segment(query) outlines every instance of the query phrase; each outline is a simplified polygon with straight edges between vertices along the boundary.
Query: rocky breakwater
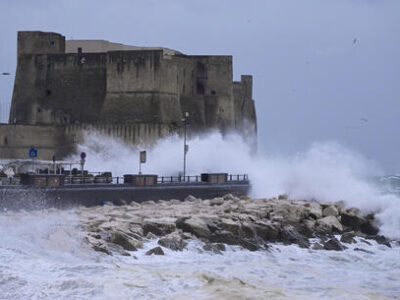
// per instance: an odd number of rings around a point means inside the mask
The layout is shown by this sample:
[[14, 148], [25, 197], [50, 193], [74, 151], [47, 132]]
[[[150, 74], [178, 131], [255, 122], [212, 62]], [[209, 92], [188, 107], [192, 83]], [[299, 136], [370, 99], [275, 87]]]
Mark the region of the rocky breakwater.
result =
[[[156, 240], [159, 246], [147, 251], [146, 255], [163, 255], [166, 248], [176, 251], [183, 251], [190, 240], [198, 240], [202, 242], [202, 251], [212, 251], [218, 254], [225, 250], [225, 245], [237, 245], [251, 251], [268, 250], [270, 243], [296, 244], [300, 247], [318, 250], [344, 250], [348, 244], [355, 243], [356, 239], [367, 244], [372, 240], [391, 248], [391, 240], [379, 234], [374, 214], [364, 215], [356, 208], [345, 208], [343, 202], [328, 203], [300, 200], [290, 200], [283, 196], [271, 199], [251, 199], [246, 197], [238, 198], [229, 194], [224, 197], [204, 200], [190, 196], [184, 201], [177, 200], [137, 203], [121, 206], [106, 205], [101, 207], [82, 208], [79, 212], [85, 234], [85, 241], [95, 250], [111, 255], [115, 253], [130, 256], [135, 251], [143, 247], [144, 243]], [[356, 247], [360, 251], [369, 251]]]

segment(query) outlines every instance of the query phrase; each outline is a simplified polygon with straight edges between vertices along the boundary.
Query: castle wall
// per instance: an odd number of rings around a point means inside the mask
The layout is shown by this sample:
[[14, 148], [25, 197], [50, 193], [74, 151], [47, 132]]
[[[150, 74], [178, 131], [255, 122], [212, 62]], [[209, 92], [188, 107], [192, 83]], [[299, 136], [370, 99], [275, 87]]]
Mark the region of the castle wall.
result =
[[58, 158], [64, 157], [73, 151], [73, 143], [69, 140], [65, 134], [63, 126], [58, 126], [18, 125], [12, 125], [0, 124], [0, 157], [4, 159], [22, 158], [29, 159], [29, 150], [33, 145], [38, 151], [38, 159], [42, 159], [51, 160], [54, 154]]
[[244, 132], [246, 135], [251, 134], [256, 134], [257, 130], [256, 123], [256, 113], [254, 100], [252, 98], [252, 76], [248, 75], [241, 75], [241, 81], [233, 83], [233, 92], [235, 107], [235, 127], [240, 131]]
[[102, 120], [108, 122], [114, 123], [118, 122], [139, 123], [164, 123], [175, 122], [182, 117], [180, 107], [177, 77], [177, 67], [168, 63], [164, 60], [162, 51], [157, 50], [153, 51], [128, 51], [108, 52], [107, 69], [107, 93], [102, 113]]
[[38, 98], [38, 104], [36, 116], [36, 124], [58, 124], [81, 123], [95, 122], [99, 121], [102, 107], [105, 98], [106, 90], [106, 55], [97, 53], [90, 54], [47, 55], [45, 83], [41, 92], [42, 97]]

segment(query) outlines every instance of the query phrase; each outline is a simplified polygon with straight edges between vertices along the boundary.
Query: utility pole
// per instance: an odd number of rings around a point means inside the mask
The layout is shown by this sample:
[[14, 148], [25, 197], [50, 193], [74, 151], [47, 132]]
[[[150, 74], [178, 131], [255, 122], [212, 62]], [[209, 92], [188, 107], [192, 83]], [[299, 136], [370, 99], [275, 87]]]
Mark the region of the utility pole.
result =
[[189, 115], [189, 112], [185, 112], [185, 115], [182, 121], [184, 124], [184, 157], [183, 174], [183, 179], [185, 182], [186, 170], [186, 156], [189, 149], [188, 145], [187, 144], [187, 127]]

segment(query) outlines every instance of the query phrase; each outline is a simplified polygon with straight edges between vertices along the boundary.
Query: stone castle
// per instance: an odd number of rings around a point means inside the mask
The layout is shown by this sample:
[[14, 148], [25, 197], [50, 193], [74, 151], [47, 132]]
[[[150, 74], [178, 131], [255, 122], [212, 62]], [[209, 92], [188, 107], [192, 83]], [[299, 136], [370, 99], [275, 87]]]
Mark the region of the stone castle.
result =
[[32, 146], [37, 147], [40, 159], [50, 159], [54, 154], [59, 159], [73, 152], [77, 144], [82, 141], [82, 131], [93, 130], [122, 139], [129, 143], [138, 144], [149, 144], [166, 135], [182, 132], [182, 119], [186, 111], [190, 113], [190, 132], [201, 132], [211, 129], [217, 129], [223, 132], [235, 130], [247, 135], [256, 133], [256, 116], [254, 102], [252, 98], [252, 75], [242, 75], [239, 82], [233, 81], [232, 56], [201, 56], [187, 55], [175, 50], [158, 47], [144, 47], [130, 46], [99, 40], [66, 40], [61, 34], [35, 31], [18, 32], [18, 60], [9, 123], [0, 125], [0, 158], [27, 158], [28, 149]]

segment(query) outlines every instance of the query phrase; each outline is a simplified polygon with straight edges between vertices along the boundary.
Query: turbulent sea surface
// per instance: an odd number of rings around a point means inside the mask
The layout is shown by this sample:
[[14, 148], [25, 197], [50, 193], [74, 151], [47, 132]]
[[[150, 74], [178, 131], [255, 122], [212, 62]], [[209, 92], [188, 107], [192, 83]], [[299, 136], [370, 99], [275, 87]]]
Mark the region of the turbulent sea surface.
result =
[[[165, 249], [165, 256], [146, 256], [145, 252], [156, 245], [156, 240], [145, 243], [144, 248], [132, 253], [127, 257], [116, 254], [110, 256], [91, 250], [83, 240], [83, 232], [80, 224], [87, 216], [79, 208], [62, 212], [54, 209], [30, 212], [5, 212], [0, 214], [0, 299], [286, 299], [400, 299], [400, 246], [393, 241], [391, 248], [370, 241], [370, 245], [361, 242], [349, 245], [346, 251], [318, 251], [276, 244], [271, 244], [270, 251], [251, 252], [237, 247], [230, 247], [221, 255], [202, 251], [199, 242], [193, 242], [182, 252], [175, 252]], [[354, 251], [358, 247], [371, 252]]]

